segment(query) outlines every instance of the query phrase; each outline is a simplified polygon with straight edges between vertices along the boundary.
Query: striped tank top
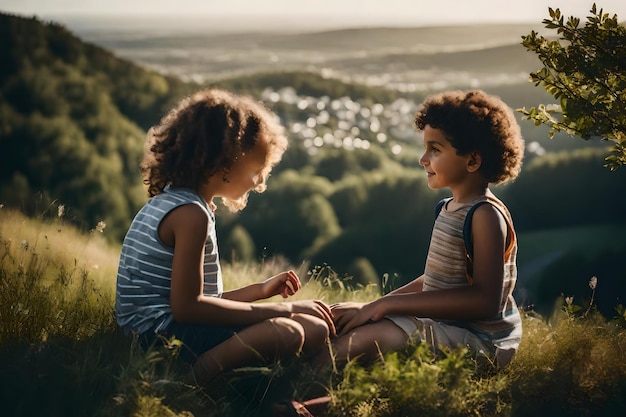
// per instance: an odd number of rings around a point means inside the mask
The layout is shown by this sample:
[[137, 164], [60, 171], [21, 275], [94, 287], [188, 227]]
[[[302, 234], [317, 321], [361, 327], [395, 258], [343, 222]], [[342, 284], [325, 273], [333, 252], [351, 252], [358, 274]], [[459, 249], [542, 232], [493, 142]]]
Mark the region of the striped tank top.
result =
[[164, 245], [158, 236], [158, 227], [166, 215], [175, 208], [187, 204], [195, 204], [204, 210], [209, 220], [204, 258], [204, 282], [203, 293], [208, 296], [222, 297], [223, 288], [216, 236], [214, 215], [203, 198], [191, 189], [167, 187], [164, 192], [151, 198], [137, 214], [133, 220], [123, 242], [118, 269], [115, 307], [118, 325], [127, 330], [131, 330], [140, 334], [149, 331], [156, 333], [167, 327], [173, 320], [170, 301], [172, 266], [174, 252], [172, 248]]
[[516, 256], [517, 252], [517, 241], [511, 216], [505, 205], [495, 197], [483, 196], [452, 211], [447, 210], [445, 205], [437, 217], [434, 225], [428, 254], [425, 267], [423, 291], [430, 291], [451, 288], [456, 288], [471, 285], [466, 273], [466, 256], [463, 229], [466, 216], [471, 207], [480, 202], [485, 201], [497, 208], [503, 216], [507, 224], [509, 243], [504, 255], [503, 285], [499, 313], [495, 316], [485, 320], [459, 321], [446, 321], [447, 323], [468, 329], [498, 349], [514, 351], [518, 348], [522, 334], [522, 322], [520, 314], [513, 296], [513, 292], [517, 278]]

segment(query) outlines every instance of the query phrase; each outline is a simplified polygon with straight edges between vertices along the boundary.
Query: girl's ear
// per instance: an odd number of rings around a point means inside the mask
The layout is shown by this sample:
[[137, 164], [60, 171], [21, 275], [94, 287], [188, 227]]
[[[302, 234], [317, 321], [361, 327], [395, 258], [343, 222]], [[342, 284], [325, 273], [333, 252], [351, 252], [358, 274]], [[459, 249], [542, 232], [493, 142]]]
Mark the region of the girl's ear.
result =
[[482, 158], [479, 152], [474, 151], [469, 154], [469, 158], [467, 160], [467, 171], [470, 172], [475, 172], [479, 170], [481, 166], [482, 162]]

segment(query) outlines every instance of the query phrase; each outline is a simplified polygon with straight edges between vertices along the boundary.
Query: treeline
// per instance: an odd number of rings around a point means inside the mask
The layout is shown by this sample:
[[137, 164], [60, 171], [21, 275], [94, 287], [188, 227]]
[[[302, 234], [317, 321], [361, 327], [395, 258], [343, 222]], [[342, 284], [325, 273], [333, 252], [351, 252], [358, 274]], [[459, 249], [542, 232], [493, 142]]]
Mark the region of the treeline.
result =
[[[322, 171], [314, 175], [293, 168], [272, 176], [270, 186], [263, 195], [252, 195], [248, 207], [235, 217], [223, 212], [220, 235], [228, 239], [222, 239], [222, 255], [225, 259], [254, 260], [281, 253], [296, 261], [308, 259], [315, 264], [328, 263], [339, 271], [355, 276], [357, 283], [379, 282], [385, 273], [398, 284], [422, 273], [433, 221], [433, 206], [446, 193], [429, 191], [421, 168], [406, 166], [382, 158], [379, 168], [347, 170], [342, 178], [331, 182]], [[604, 151], [600, 149], [584, 149], [575, 152], [545, 155], [528, 163], [522, 175], [513, 183], [495, 188], [495, 192], [507, 202], [514, 216], [519, 234], [548, 229], [556, 230], [589, 225], [626, 224], [622, 215], [626, 209], [626, 196], [620, 192], [626, 178], [625, 171], [611, 172], [602, 166]], [[607, 257], [590, 254], [573, 260], [565, 241], [561, 249], [568, 260], [566, 270], [574, 273], [582, 264], [616, 282], [623, 281], [626, 271], [618, 262], [607, 263]], [[622, 237], [616, 236], [613, 242], [589, 242], [590, 247], [606, 247], [618, 252], [626, 249], [626, 243]], [[570, 286], [563, 283], [576, 278], [571, 274], [552, 273], [550, 280], [557, 289], [561, 281], [561, 291]], [[352, 152], [355, 163], [370, 164], [370, 152]], [[311, 163], [320, 167], [332, 154], [313, 158]]]
[[[59, 24], [0, 13], [0, 153], [0, 204], [21, 208], [31, 215], [40, 215], [62, 203], [68, 212], [65, 217], [78, 219], [91, 229], [99, 220], [107, 223], [106, 235], [119, 242], [135, 212], [146, 199], [137, 167], [142, 155], [146, 128], [156, 123], [170, 105], [192, 90], [200, 87], [138, 67], [94, 45], [83, 42]], [[248, 208], [235, 216], [221, 209], [218, 222], [221, 256], [228, 261], [259, 261], [265, 257], [283, 255], [293, 263], [330, 264], [338, 273], [353, 276], [353, 283], [399, 285], [422, 272], [429, 241], [435, 203], [445, 194], [429, 190], [418, 162], [422, 144], [402, 142], [403, 153], [395, 155], [374, 140], [368, 149], [347, 149], [329, 146], [310, 153], [301, 140], [292, 140], [289, 150], [269, 181], [269, 189], [262, 195], [252, 194]], [[626, 171], [611, 172], [602, 167], [603, 151], [596, 148], [540, 156], [528, 155], [522, 175], [514, 183], [494, 189], [507, 202], [514, 216], [518, 232], [602, 224], [625, 224], [626, 196], [622, 192]], [[339, 98], [344, 96], [363, 103], [390, 103], [405, 96], [392, 90], [349, 84], [304, 72], [260, 74], [212, 83], [237, 92], [259, 96], [267, 89], [293, 88], [300, 96]], [[617, 280], [626, 276], [623, 266], [596, 255], [589, 258], [577, 257], [564, 248], [563, 252], [568, 271], [584, 264], [586, 268], [600, 268]], [[271, 104], [286, 125], [306, 120], [295, 104], [278, 102]], [[626, 244], [622, 237], [615, 242], [589, 242], [596, 245], [610, 245], [615, 251], [626, 251]], [[564, 273], [550, 282], [570, 279]]]

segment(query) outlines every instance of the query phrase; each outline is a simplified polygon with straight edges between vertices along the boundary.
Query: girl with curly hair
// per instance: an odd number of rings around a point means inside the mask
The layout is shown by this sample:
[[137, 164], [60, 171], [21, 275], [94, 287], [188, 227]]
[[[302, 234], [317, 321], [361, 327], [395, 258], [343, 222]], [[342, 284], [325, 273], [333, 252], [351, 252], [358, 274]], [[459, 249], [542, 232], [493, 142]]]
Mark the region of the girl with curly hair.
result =
[[261, 282], [224, 292], [215, 229], [215, 198], [221, 198], [225, 206], [234, 211], [245, 208], [249, 191], [264, 192], [271, 168], [280, 161], [287, 145], [287, 140], [276, 116], [253, 99], [218, 89], [207, 89], [185, 98], [149, 131], [145, 157], [140, 166], [150, 198], [133, 220], [123, 242], [117, 278], [116, 301], [117, 322], [126, 331], [136, 333], [145, 344], [161, 337], [175, 337], [184, 343], [184, 352], [192, 361], [192, 375], [197, 383], [205, 383], [224, 371], [260, 360], [274, 360], [299, 354], [311, 355], [323, 347], [334, 328], [329, 306], [318, 300], [254, 303], [277, 295], [288, 298], [301, 288], [301, 283], [294, 271], [285, 271]]

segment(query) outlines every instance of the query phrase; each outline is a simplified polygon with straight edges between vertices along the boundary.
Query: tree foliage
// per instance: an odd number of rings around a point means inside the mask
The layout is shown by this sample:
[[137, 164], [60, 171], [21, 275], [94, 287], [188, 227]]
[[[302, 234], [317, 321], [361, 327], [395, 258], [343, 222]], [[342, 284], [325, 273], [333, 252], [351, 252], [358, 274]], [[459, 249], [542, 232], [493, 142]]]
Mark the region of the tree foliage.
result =
[[626, 196], [621, 190], [626, 180], [626, 171], [620, 170], [612, 172], [602, 167], [603, 150], [590, 148], [566, 152], [552, 153], [536, 158], [525, 165], [523, 173], [516, 181], [508, 185], [502, 195], [512, 213], [515, 213], [516, 228], [523, 231], [571, 227], [588, 224], [605, 224], [616, 221], [615, 213], [623, 213], [626, 209]]
[[61, 25], [42, 22], [35, 18], [24, 18], [0, 13], [0, 110], [0, 204], [24, 208], [28, 214], [38, 215], [55, 204], [65, 205], [80, 225], [90, 229], [100, 221], [107, 223], [107, 236], [119, 240], [124, 234], [130, 220], [145, 199], [138, 168], [142, 154], [146, 128], [156, 122], [168, 104], [176, 100], [192, 87], [172, 78], [165, 77], [118, 58], [104, 49], [82, 41]]
[[580, 26], [580, 19], [572, 16], [565, 20], [559, 9], [549, 9], [550, 19], [542, 20], [546, 28], [555, 30], [559, 38], [552, 40], [533, 31], [522, 39], [522, 46], [537, 54], [544, 67], [530, 74], [531, 81], [537, 86], [541, 84], [558, 101], [557, 105], [538, 105], [527, 110], [523, 108], [518, 110], [528, 119], [533, 120], [536, 125], [545, 124], [551, 126], [550, 137], [560, 131], [586, 139], [598, 138], [614, 142], [611, 154], [606, 157], [606, 166], [612, 170], [626, 163], [626, 27], [618, 23], [617, 15], [610, 16], [594, 4], [584, 26]]

